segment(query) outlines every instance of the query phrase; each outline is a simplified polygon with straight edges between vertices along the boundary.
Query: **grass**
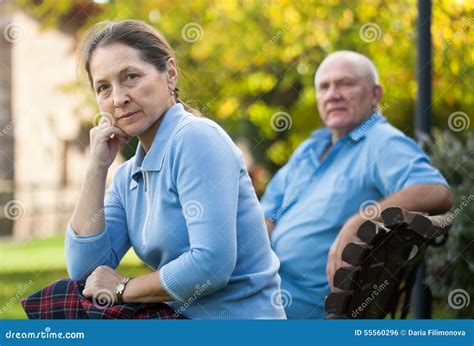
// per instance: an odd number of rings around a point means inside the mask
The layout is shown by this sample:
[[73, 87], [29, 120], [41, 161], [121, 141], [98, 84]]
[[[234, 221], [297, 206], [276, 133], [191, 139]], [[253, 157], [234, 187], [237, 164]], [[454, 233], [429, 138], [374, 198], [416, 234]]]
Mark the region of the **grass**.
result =
[[[38, 239], [21, 243], [6, 241], [0, 243], [0, 319], [26, 319], [27, 317], [21, 306], [20, 301], [40, 289], [61, 278], [68, 277], [64, 255], [64, 236], [57, 236], [46, 239]], [[131, 276], [136, 276], [141, 275], [150, 271], [135, 254], [132, 249], [126, 255], [122, 261], [118, 270], [121, 273]]]

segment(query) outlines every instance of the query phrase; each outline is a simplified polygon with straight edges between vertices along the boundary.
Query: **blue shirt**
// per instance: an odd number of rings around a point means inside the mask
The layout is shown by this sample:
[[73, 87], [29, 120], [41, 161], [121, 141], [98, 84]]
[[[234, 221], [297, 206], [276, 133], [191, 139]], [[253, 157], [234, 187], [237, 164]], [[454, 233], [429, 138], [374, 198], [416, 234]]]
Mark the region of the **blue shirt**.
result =
[[282, 279], [282, 292], [290, 297], [285, 308], [288, 318], [322, 318], [328, 315], [324, 309], [324, 298], [330, 292], [326, 274], [327, 255], [330, 248], [343, 224], [365, 203], [372, 203], [412, 185], [421, 184], [447, 184], [439, 171], [432, 166], [429, 159], [414, 141], [389, 124], [380, 113], [374, 113], [356, 128], [336, 142], [325, 159], [320, 163], [321, 154], [331, 145], [331, 131], [326, 128], [318, 129], [304, 142], [299, 146], [286, 165], [281, 168], [271, 180], [261, 201], [265, 216], [276, 223], [275, 227], [271, 235], [271, 244], [281, 263], [279, 272]]
[[274, 297], [280, 293], [279, 262], [271, 248], [265, 226], [263, 213], [242, 159], [242, 155], [230, 138], [217, 124], [210, 120], [193, 116], [186, 112], [181, 104], [176, 104], [165, 114], [150, 150], [146, 155], [139, 144], [135, 156], [120, 166], [106, 195], [104, 211], [106, 228], [95, 235], [79, 236], [69, 226], [66, 237], [66, 255], [68, 272], [72, 279], [85, 279], [98, 265], [108, 265], [114, 269], [131, 246], [140, 258], [153, 269], [160, 271], [156, 278], [175, 301], [167, 302], [176, 312], [192, 319], [283, 319], [285, 315], [281, 302]]

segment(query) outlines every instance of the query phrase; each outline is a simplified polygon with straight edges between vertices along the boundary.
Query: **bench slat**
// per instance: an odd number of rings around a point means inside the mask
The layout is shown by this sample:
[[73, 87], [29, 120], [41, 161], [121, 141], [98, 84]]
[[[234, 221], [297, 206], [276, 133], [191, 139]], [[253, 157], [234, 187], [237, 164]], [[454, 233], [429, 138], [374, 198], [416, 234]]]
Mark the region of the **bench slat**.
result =
[[[362, 243], [348, 243], [342, 252], [342, 260], [350, 265], [339, 268], [334, 275], [334, 285], [339, 291], [328, 294], [325, 303], [325, 308], [330, 314], [327, 318], [331, 319], [352, 318], [383, 318], [388, 314], [395, 316], [401, 296], [407, 296], [405, 304], [408, 300], [413, 285], [415, 271], [423, 257], [427, 246], [433, 244], [442, 237], [447, 237], [447, 233], [452, 224], [449, 214], [434, 216], [411, 212], [398, 207], [392, 207], [383, 211], [381, 215], [382, 222], [370, 220], [365, 222], [358, 228], [357, 235]], [[401, 316], [405, 318], [407, 310], [406, 306]]]

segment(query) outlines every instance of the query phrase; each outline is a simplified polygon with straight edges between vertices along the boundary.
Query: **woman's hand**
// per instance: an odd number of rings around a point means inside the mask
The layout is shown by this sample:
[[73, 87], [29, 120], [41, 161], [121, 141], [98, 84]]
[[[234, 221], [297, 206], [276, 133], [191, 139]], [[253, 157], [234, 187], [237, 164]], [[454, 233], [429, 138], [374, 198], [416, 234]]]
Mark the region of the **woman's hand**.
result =
[[98, 125], [90, 130], [91, 165], [96, 168], [103, 168], [108, 169], [114, 160], [121, 144], [128, 143], [130, 137], [119, 128], [110, 123], [108, 119], [104, 117], [99, 123]]
[[124, 277], [119, 274], [113, 269], [104, 265], [96, 268], [89, 276], [86, 281], [85, 287], [82, 293], [85, 297], [92, 298], [94, 304], [104, 307], [110, 306], [117, 302], [117, 298], [115, 293], [116, 287]]

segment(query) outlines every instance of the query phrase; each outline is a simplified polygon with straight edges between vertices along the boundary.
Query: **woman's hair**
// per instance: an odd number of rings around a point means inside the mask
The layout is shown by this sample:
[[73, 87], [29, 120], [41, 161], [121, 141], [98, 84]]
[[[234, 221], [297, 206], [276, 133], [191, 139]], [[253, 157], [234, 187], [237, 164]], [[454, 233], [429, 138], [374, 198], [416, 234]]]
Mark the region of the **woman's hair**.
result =
[[[158, 30], [143, 22], [138, 20], [124, 20], [122, 21], [104, 21], [96, 24], [86, 32], [86, 35], [81, 45], [81, 61], [84, 65], [91, 86], [93, 85], [90, 67], [90, 61], [93, 53], [96, 48], [105, 46], [116, 43], [121, 43], [138, 50], [142, 59], [151, 64], [160, 72], [166, 71], [168, 58], [172, 58], [176, 61], [175, 55], [173, 50], [163, 35]], [[192, 113], [197, 116], [202, 116], [202, 113], [190, 107], [180, 100], [178, 96], [179, 89], [175, 87], [174, 96], [177, 102], [181, 103], [187, 111]]]

